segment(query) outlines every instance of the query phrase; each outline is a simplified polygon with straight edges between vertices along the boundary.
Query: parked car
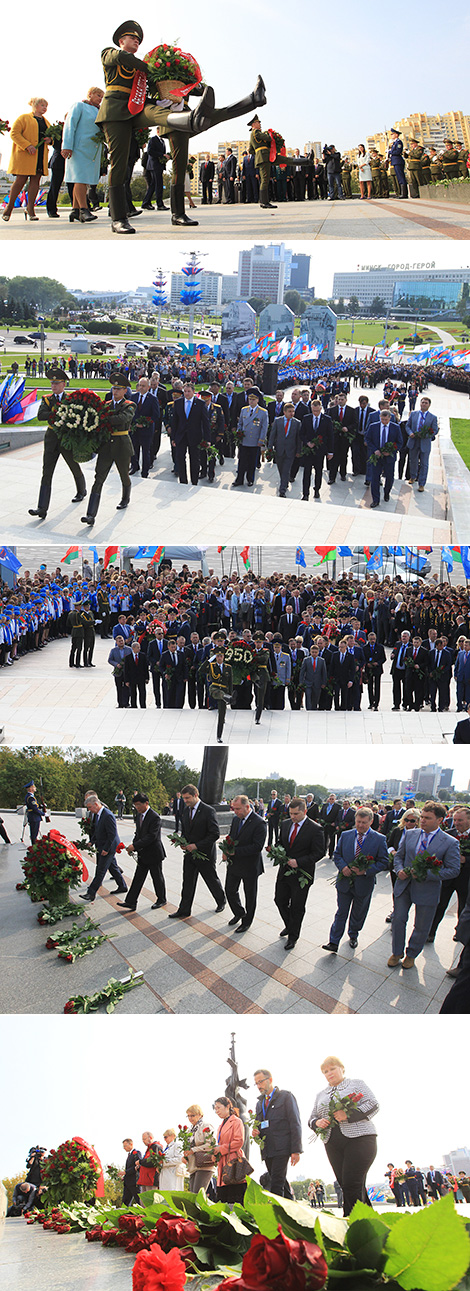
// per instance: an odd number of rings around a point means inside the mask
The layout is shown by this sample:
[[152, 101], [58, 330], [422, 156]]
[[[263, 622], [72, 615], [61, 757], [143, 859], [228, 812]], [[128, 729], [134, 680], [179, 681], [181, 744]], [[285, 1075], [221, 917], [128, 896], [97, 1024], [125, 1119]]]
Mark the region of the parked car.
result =
[[432, 569], [430, 562], [418, 553], [418, 558], [414, 554], [408, 566], [404, 557], [388, 557], [384, 558], [382, 567], [376, 571], [367, 569], [367, 562], [363, 560], [354, 560], [351, 565], [350, 570], [356, 577], [363, 579], [367, 573], [377, 572], [379, 579], [387, 576], [392, 578], [398, 574], [406, 582], [413, 576], [419, 575], [419, 577], [426, 578]]

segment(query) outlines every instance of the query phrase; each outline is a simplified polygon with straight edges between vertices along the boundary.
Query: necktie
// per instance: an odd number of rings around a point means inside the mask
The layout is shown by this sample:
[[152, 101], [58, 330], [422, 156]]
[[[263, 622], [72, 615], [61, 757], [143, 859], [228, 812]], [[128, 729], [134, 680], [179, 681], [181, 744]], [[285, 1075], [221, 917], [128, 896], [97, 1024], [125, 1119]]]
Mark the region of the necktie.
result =
[[382, 449], [386, 441], [386, 427], [382, 424], [381, 431], [381, 440], [380, 445], [381, 449]]
[[413, 659], [416, 659], [417, 650], [418, 649], [414, 648], [413, 653]]
[[317, 661], [315, 657], [313, 660], [313, 669], [314, 673], [316, 669], [316, 663]]
[[419, 432], [422, 428], [424, 421], [424, 415], [422, 412], [419, 414], [418, 423], [418, 430]]
[[285, 435], [287, 436], [289, 425], [287, 418], [285, 418]]
[[293, 828], [289, 843], [290, 847], [292, 847], [295, 841], [298, 832], [298, 828], [299, 828], [298, 824], [296, 823]]
[[361, 853], [362, 843], [363, 845], [364, 836], [360, 836], [358, 835], [356, 840], [355, 851], [355, 859], [359, 857]]
[[339, 411], [339, 415], [340, 421], [341, 423], [343, 420], [343, 407], [341, 406]]

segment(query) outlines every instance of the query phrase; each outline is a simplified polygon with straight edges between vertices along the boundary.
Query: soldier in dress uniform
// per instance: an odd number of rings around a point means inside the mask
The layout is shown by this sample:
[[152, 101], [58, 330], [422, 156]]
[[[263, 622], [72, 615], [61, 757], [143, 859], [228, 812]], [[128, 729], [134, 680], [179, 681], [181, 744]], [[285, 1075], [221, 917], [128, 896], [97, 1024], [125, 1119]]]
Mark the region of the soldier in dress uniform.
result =
[[467, 163], [469, 155], [469, 150], [465, 144], [458, 145], [459, 159], [459, 171], [461, 177], [467, 178], [469, 174], [467, 166]]
[[233, 687], [232, 668], [224, 662], [224, 649], [218, 649], [214, 658], [204, 660], [199, 669], [200, 674], [205, 674], [209, 694], [217, 704], [218, 715], [217, 730], [217, 742], [222, 743], [222, 736], [225, 720], [227, 705], [232, 697]]
[[444, 139], [444, 150], [440, 156], [440, 160], [443, 170], [444, 178], [449, 179], [454, 179], [459, 177], [460, 169], [460, 157], [458, 149], [449, 139]]
[[248, 486], [254, 484], [254, 475], [259, 459], [259, 452], [265, 445], [268, 432], [268, 414], [265, 408], [259, 406], [261, 395], [258, 387], [253, 387], [247, 391], [248, 404], [241, 408], [238, 424], [238, 429], [241, 439], [238, 449], [238, 466], [237, 475], [232, 487], [243, 485], [246, 472]]
[[36, 797], [36, 787], [34, 781], [30, 781], [24, 785], [26, 792], [25, 803], [25, 807], [30, 834], [31, 845], [35, 843], [37, 839], [42, 818], [46, 815], [45, 811], [40, 805]]
[[381, 158], [377, 149], [370, 148], [370, 161], [372, 174], [373, 194], [374, 198], [379, 198], [381, 195]]
[[124, 509], [129, 505], [131, 490], [131, 483], [129, 471], [133, 450], [129, 430], [135, 415], [136, 405], [125, 397], [127, 390], [127, 376], [125, 372], [117, 372], [112, 375], [112, 399], [106, 403], [110, 413], [111, 437], [99, 449], [96, 461], [95, 474], [86, 516], [82, 516], [82, 522], [92, 527], [98, 511], [103, 485], [114, 462], [116, 466], [122, 482], [122, 498], [116, 509]]
[[110, 604], [108, 592], [106, 586], [99, 586], [97, 593], [97, 599], [98, 607], [101, 623], [101, 639], [107, 639], [110, 635], [109, 631], [110, 625]]
[[50, 501], [53, 475], [60, 456], [63, 457], [73, 475], [77, 491], [76, 495], [71, 500], [75, 503], [82, 501], [86, 494], [86, 481], [79, 464], [74, 460], [72, 451], [62, 447], [53, 426], [54, 413], [62, 399], [67, 381], [67, 373], [56, 366], [50, 373], [51, 393], [43, 397], [38, 412], [38, 420], [49, 422], [44, 439], [42, 476], [37, 507], [29, 510], [29, 514], [43, 519], [46, 517]]
[[263, 710], [267, 688], [270, 680], [270, 661], [269, 648], [265, 642], [263, 632], [259, 631], [254, 634], [254, 640], [256, 652], [256, 658], [253, 665], [254, 676], [255, 706], [255, 724], [260, 724], [261, 714]]
[[92, 667], [96, 666], [92, 663], [95, 640], [94, 615], [89, 600], [83, 602], [83, 608], [81, 616], [84, 634], [83, 648], [84, 660], [84, 667]]
[[387, 156], [393, 169], [396, 181], [395, 189], [398, 184], [400, 199], [407, 199], [408, 192], [405, 174], [405, 162], [403, 144], [400, 138], [401, 132], [393, 127], [390, 132], [392, 137], [388, 150]]
[[[214, 91], [210, 86], [205, 86], [197, 108], [191, 112], [184, 103], [183, 111], [174, 110], [178, 106], [167, 99], [156, 103], [146, 102], [148, 64], [135, 56], [143, 38], [142, 26], [134, 20], [125, 20], [116, 30], [113, 36], [114, 47], [105, 48], [101, 55], [106, 87], [105, 94], [96, 119], [103, 126], [109, 153], [110, 164], [109, 181], [109, 202], [113, 232], [127, 234], [136, 232], [129, 222], [125, 184], [132, 131], [147, 126], [160, 126], [162, 135], [167, 135], [170, 142], [173, 170], [170, 193], [172, 224], [198, 224], [186, 215], [184, 208], [184, 193], [189, 137], [196, 135], [225, 120], [229, 120], [267, 102], [264, 84], [259, 76], [254, 92], [240, 101], [220, 110], [215, 110]], [[141, 74], [141, 85], [135, 84], [136, 96], [142, 104], [142, 109], [133, 114], [129, 106], [137, 74]]]
[[440, 158], [436, 148], [433, 146], [428, 147], [428, 152], [430, 172], [431, 182], [435, 183], [436, 182], [443, 179], [444, 173]]
[[74, 607], [69, 613], [67, 617], [67, 631], [71, 633], [71, 646], [69, 658], [69, 667], [74, 667], [79, 668], [81, 665], [81, 657], [84, 639], [84, 628], [82, 620], [82, 605], [80, 601], [76, 601]]
[[351, 179], [352, 167], [349, 158], [346, 156], [342, 158], [342, 166], [341, 173], [343, 194], [347, 198], [352, 198]]
[[272, 140], [268, 132], [262, 131], [259, 117], [256, 113], [247, 124], [251, 131], [249, 142], [249, 153], [255, 157], [255, 166], [259, 173], [260, 188], [259, 195], [259, 206], [264, 209], [277, 209], [269, 200], [269, 183], [271, 170], [270, 153]]
[[423, 168], [424, 163], [429, 161], [425, 148], [414, 138], [410, 137], [408, 142], [409, 144], [409, 150], [407, 162], [407, 168], [409, 183], [409, 189], [410, 197], [415, 199], [420, 197], [419, 186], [425, 183]]

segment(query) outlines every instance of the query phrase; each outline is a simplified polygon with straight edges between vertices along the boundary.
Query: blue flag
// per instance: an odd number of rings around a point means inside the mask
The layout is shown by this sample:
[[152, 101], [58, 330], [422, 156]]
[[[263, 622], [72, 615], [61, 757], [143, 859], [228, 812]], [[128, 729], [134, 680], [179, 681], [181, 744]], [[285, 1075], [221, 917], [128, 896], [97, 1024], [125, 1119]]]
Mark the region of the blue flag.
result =
[[371, 557], [367, 563], [367, 569], [374, 570], [379, 569], [383, 567], [383, 547], [377, 547]]
[[460, 546], [460, 554], [461, 556], [463, 569], [466, 579], [470, 579], [470, 546]]
[[300, 566], [306, 568], [306, 563], [304, 551], [300, 546], [296, 550], [295, 563]]
[[157, 546], [147, 546], [139, 546], [135, 555], [134, 559], [151, 558], [155, 555], [158, 549]]
[[400, 546], [388, 546], [388, 556], [398, 556], [403, 557], [403, 548]]
[[454, 560], [453, 554], [449, 546], [442, 546], [441, 560], [446, 564], [448, 572], [452, 572], [453, 568]]
[[351, 548], [347, 546], [337, 546], [337, 555], [340, 557], [352, 557], [353, 553]]
[[96, 546], [90, 546], [89, 549], [91, 551], [93, 558], [93, 564], [95, 564], [99, 563], [99, 557]]
[[[411, 572], [420, 573], [426, 564], [426, 556], [420, 555], [419, 552], [410, 547], [405, 547], [405, 560], [406, 566]], [[450, 551], [450, 547], [446, 549]]]
[[3, 565], [11, 571], [17, 573], [22, 566], [22, 562], [20, 562], [14, 553], [8, 547], [0, 547], [0, 564]]

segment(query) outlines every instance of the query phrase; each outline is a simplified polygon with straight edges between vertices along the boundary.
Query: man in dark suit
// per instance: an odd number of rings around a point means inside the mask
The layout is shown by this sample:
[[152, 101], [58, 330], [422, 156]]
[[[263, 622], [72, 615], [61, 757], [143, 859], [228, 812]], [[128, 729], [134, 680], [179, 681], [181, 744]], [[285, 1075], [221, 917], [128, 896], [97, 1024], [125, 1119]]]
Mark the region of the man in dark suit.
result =
[[90, 834], [90, 842], [96, 847], [96, 869], [95, 876], [85, 894], [79, 894], [82, 899], [90, 903], [94, 901], [97, 893], [103, 882], [108, 869], [117, 884], [116, 892], [127, 892], [127, 885], [124, 879], [123, 873], [116, 861], [115, 854], [120, 841], [118, 836], [115, 816], [100, 800], [94, 790], [86, 794], [84, 800], [87, 811], [91, 813], [93, 818]]
[[124, 909], [136, 911], [138, 898], [148, 873], [150, 872], [155, 892], [156, 900], [151, 909], [158, 909], [166, 904], [166, 890], [162, 867], [162, 862], [166, 855], [161, 839], [161, 819], [157, 812], [150, 808], [148, 795], [143, 792], [138, 792], [133, 795], [132, 801], [136, 816], [136, 830], [132, 843], [126, 848], [129, 855], [137, 854], [137, 863], [136, 870], [125, 900], [117, 903]]
[[[310, 404], [311, 412], [304, 415], [301, 422], [300, 441], [300, 447], [312, 446], [311, 454], [300, 459], [303, 464], [303, 479], [302, 496], [303, 500], [308, 500], [311, 480], [312, 468], [314, 469], [314, 496], [319, 499], [322, 480], [324, 460], [331, 465], [334, 445], [333, 423], [330, 417], [323, 413], [321, 400], [315, 399]], [[316, 440], [319, 444], [314, 447]]]
[[200, 164], [199, 180], [202, 186], [202, 204], [212, 204], [213, 194], [213, 184], [215, 173], [215, 168], [214, 163], [211, 159], [209, 153], [206, 152], [205, 161]]
[[443, 639], [438, 637], [435, 644], [434, 660], [431, 655], [429, 674], [429, 689], [431, 712], [436, 712], [436, 697], [438, 700], [438, 712], [446, 711], [450, 705], [450, 682], [452, 671], [452, 652], [445, 647]]
[[343, 802], [337, 824], [337, 836], [340, 837], [344, 831], [354, 827], [355, 821], [355, 810], [351, 805], [349, 799], [344, 799]]
[[423, 705], [425, 680], [428, 666], [428, 652], [423, 649], [420, 636], [414, 636], [409, 649], [405, 666], [404, 705], [405, 711], [419, 711]]
[[164, 708], [184, 708], [186, 682], [188, 674], [188, 663], [184, 650], [177, 651], [175, 639], [167, 640], [167, 647], [161, 655], [160, 668], [162, 676], [163, 702]]
[[405, 810], [402, 798], [395, 798], [391, 807], [387, 808], [381, 832], [382, 832], [386, 838], [391, 831], [399, 822], [404, 814]]
[[385, 837], [372, 829], [373, 811], [366, 807], [360, 807], [355, 814], [355, 828], [344, 831], [339, 838], [333, 858], [338, 869], [336, 885], [337, 895], [337, 910], [330, 930], [328, 943], [323, 946], [325, 950], [336, 953], [349, 916], [348, 934], [350, 946], [355, 949], [358, 943], [358, 934], [363, 928], [369, 909], [378, 872], [388, 870], [389, 860]]
[[235, 201], [235, 182], [237, 171], [237, 160], [233, 153], [231, 148], [228, 148], [224, 166], [225, 196], [227, 204], [233, 204]]
[[146, 685], [149, 679], [149, 670], [147, 657], [141, 649], [139, 641], [134, 641], [129, 654], [124, 657], [124, 679], [130, 694], [130, 708], [137, 708], [137, 692], [139, 697], [139, 704], [141, 708], [146, 708]]
[[335, 794], [331, 792], [326, 802], [322, 804], [320, 811], [320, 823], [323, 830], [325, 847], [328, 847], [328, 854], [331, 860], [334, 852], [336, 840], [336, 828], [341, 812], [340, 804], [336, 800]]
[[410, 634], [409, 630], [404, 630], [401, 634], [399, 642], [394, 646], [391, 656], [391, 668], [393, 692], [393, 711], [399, 711], [401, 699], [403, 698], [403, 705], [405, 708], [405, 687], [407, 684], [407, 671], [405, 661], [411, 653]]
[[[161, 211], [169, 210], [164, 204], [163, 195], [163, 175], [166, 164], [166, 154], [165, 141], [157, 134], [151, 136], [147, 145], [147, 160], [144, 168], [147, 185], [147, 189], [142, 204], [142, 209], [152, 210], [152, 197], [155, 192], [157, 209]], [[144, 159], [142, 156], [142, 164]]]
[[322, 688], [327, 684], [327, 671], [325, 661], [319, 657], [318, 645], [312, 645], [310, 649], [309, 656], [304, 658], [300, 668], [299, 681], [300, 686], [305, 690], [306, 711], [317, 711]]
[[284, 413], [284, 393], [283, 389], [278, 389], [276, 392], [276, 398], [270, 401], [267, 406], [269, 426], [271, 427], [275, 418], [278, 417], [282, 417]]
[[470, 744], [470, 703], [467, 707], [467, 717], [457, 723], [454, 731], [453, 742], [455, 744]]
[[443, 918], [452, 896], [457, 892], [458, 906], [458, 919], [460, 920], [467, 901], [470, 881], [470, 807], [460, 805], [454, 808], [453, 817], [453, 825], [447, 832], [458, 839], [459, 843], [461, 859], [460, 872], [452, 879], [443, 881], [439, 902], [427, 940], [433, 942], [439, 925]]
[[186, 452], [189, 454], [191, 485], [197, 485], [200, 472], [200, 460], [199, 445], [201, 441], [209, 439], [209, 415], [203, 401], [195, 397], [194, 385], [187, 381], [184, 386], [184, 398], [177, 401], [174, 406], [174, 414], [172, 430], [172, 442], [175, 448], [176, 456], [176, 464], [180, 483], [187, 484]]
[[158, 627], [155, 630], [155, 635], [149, 642], [147, 648], [147, 660], [152, 679], [156, 707], [160, 708], [162, 703], [161, 696], [162, 675], [161, 670], [161, 664], [162, 656], [165, 651], [166, 647], [162, 628]]
[[[258, 878], [264, 871], [262, 852], [265, 843], [268, 823], [253, 811], [248, 796], [238, 795], [231, 803], [234, 814], [231, 822], [228, 836], [236, 845], [233, 853], [227, 863], [227, 872], [225, 886], [225, 894], [233, 916], [229, 921], [229, 928], [234, 926], [236, 933], [241, 933], [250, 927], [253, 921], [256, 909]], [[242, 883], [245, 899], [245, 910], [240, 900], [239, 890]]]
[[386, 659], [386, 655], [384, 646], [378, 643], [376, 634], [372, 632], [368, 634], [367, 643], [363, 646], [363, 650], [365, 662], [365, 674], [367, 681], [369, 700], [369, 709], [377, 711], [380, 703], [381, 687], [381, 680]]
[[142, 451], [142, 478], [148, 477], [152, 461], [153, 446], [156, 433], [160, 420], [160, 411], [157, 399], [150, 392], [150, 383], [147, 377], [143, 377], [138, 380], [136, 391], [130, 397], [130, 401], [135, 404], [136, 410], [130, 434], [133, 447], [133, 455], [131, 460], [130, 475], [138, 473], [140, 466], [140, 455]]
[[298, 616], [295, 614], [293, 605], [290, 601], [286, 606], [286, 612], [281, 615], [277, 631], [282, 635], [282, 641], [284, 645], [288, 645], [290, 639], [295, 637], [298, 623]]
[[259, 1127], [254, 1129], [253, 1136], [258, 1140], [262, 1157], [269, 1175], [269, 1188], [271, 1192], [281, 1197], [285, 1195], [287, 1170], [289, 1162], [294, 1167], [298, 1164], [302, 1150], [302, 1137], [299, 1110], [295, 1097], [290, 1091], [282, 1090], [274, 1085], [272, 1074], [268, 1069], [257, 1069], [253, 1076], [259, 1092], [255, 1112], [256, 1121]]
[[123, 1139], [123, 1146], [127, 1154], [123, 1177], [123, 1189], [122, 1206], [130, 1207], [134, 1203], [139, 1204], [140, 1199], [137, 1184], [137, 1178], [139, 1171], [141, 1159], [141, 1152], [134, 1148], [132, 1139]]
[[339, 643], [338, 650], [333, 653], [331, 664], [331, 677], [334, 687], [334, 702], [335, 710], [346, 711], [350, 708], [349, 692], [353, 689], [356, 676], [356, 661], [353, 655], [349, 652], [346, 639], [343, 638]]
[[[316, 862], [324, 856], [324, 837], [322, 828], [308, 818], [305, 798], [293, 797], [289, 805], [289, 820], [284, 820], [281, 825], [280, 834], [280, 842], [287, 854], [287, 861], [280, 864], [276, 883], [274, 900], [285, 924], [279, 936], [286, 936], [285, 951], [293, 949], [298, 939], [305, 912], [307, 897], [314, 880]], [[305, 882], [304, 875], [309, 876], [309, 881]]]
[[335, 483], [339, 467], [341, 480], [346, 481], [348, 455], [351, 443], [346, 432], [357, 432], [357, 411], [347, 404], [347, 395], [341, 393], [337, 395], [336, 404], [330, 409], [333, 422], [334, 438], [334, 448], [333, 457], [330, 463], [330, 483]]
[[199, 873], [216, 901], [216, 912], [221, 914], [226, 904], [224, 892], [216, 871], [216, 843], [221, 834], [214, 808], [200, 800], [197, 788], [190, 784], [181, 789], [184, 806], [182, 816], [182, 836], [187, 842], [187, 846], [184, 850], [183, 871], [183, 879], [179, 908], [168, 918], [186, 918], [190, 916]]
[[279, 828], [282, 815], [282, 804], [277, 794], [277, 791], [272, 790], [270, 800], [267, 811], [268, 829], [268, 846], [274, 841], [277, 845], [278, 840]]
[[[402, 445], [402, 434], [399, 426], [393, 420], [389, 409], [382, 409], [378, 420], [371, 419], [368, 426], [365, 439], [368, 458], [368, 477], [370, 481], [372, 499], [371, 508], [379, 507], [380, 501], [380, 488], [382, 475], [384, 482], [384, 501], [388, 502], [394, 478], [396, 456]], [[396, 445], [395, 451], [389, 454], [385, 451], [390, 444]], [[377, 462], [372, 461], [372, 457], [377, 457]]]
[[431, 1165], [426, 1175], [426, 1181], [431, 1192], [433, 1199], [438, 1200], [442, 1193], [444, 1182], [442, 1174], [440, 1171], [434, 1169], [434, 1165]]

